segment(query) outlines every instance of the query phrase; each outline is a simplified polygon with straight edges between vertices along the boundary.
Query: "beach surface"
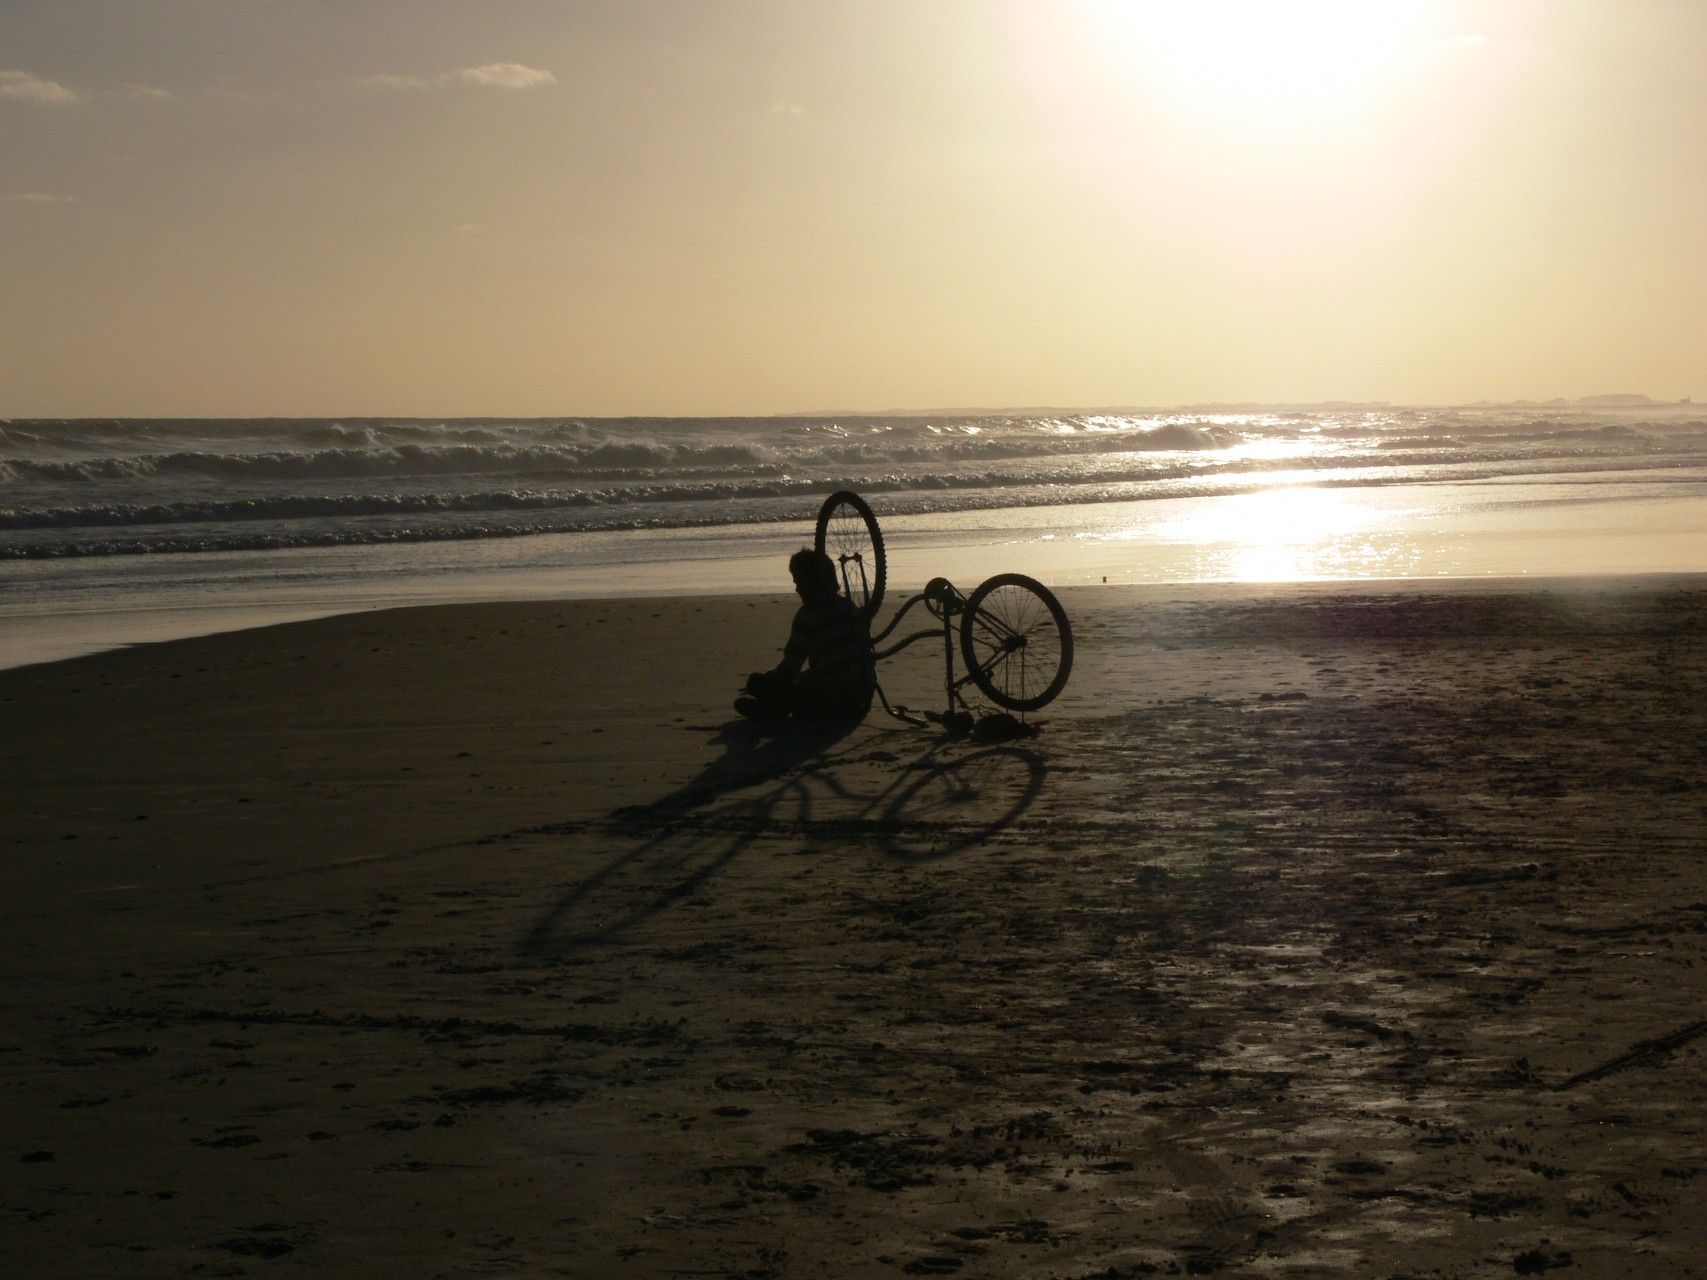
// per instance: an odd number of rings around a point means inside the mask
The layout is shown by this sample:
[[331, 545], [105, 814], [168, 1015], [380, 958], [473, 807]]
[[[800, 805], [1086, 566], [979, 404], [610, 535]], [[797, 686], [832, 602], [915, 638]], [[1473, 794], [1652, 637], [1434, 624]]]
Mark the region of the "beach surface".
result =
[[[0, 1270], [9, 1275], [1097, 1276], [1687, 1276], [1707, 1271], [1702, 1178], [1707, 1166], [1707, 580], [1700, 578], [1076, 589], [1063, 593], [1079, 639], [1074, 678], [1031, 738], [957, 742], [874, 715], [846, 734], [757, 736], [727, 710], [741, 675], [774, 662], [791, 610], [779, 597], [496, 603], [362, 613], [139, 647], [0, 673], [0, 942], [7, 979], [0, 993]], [[890, 696], [918, 707], [940, 700], [940, 656], [919, 645], [883, 670]]]

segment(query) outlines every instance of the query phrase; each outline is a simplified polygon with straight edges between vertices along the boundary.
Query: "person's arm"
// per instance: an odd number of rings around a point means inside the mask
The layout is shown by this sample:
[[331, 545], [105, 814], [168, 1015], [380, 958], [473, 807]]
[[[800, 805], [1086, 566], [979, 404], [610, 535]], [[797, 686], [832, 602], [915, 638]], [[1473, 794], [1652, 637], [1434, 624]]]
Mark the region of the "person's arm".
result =
[[811, 622], [808, 609], [803, 605], [796, 612], [782, 659], [774, 670], [777, 674], [784, 674], [791, 677], [797, 675], [804, 665], [810, 651], [809, 636]]

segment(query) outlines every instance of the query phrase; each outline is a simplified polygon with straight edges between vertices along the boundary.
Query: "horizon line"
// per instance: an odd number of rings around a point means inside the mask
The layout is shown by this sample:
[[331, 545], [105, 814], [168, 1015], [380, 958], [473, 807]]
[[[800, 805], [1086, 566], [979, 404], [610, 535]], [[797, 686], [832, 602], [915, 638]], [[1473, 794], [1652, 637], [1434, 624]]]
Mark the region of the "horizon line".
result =
[[259, 413], [19, 414], [0, 416], [0, 422], [81, 422], [105, 420], [135, 421], [252, 422], [342, 419], [357, 420], [455, 420], [496, 419], [518, 421], [568, 419], [621, 420], [677, 420], [916, 417], [934, 415], [974, 416], [1051, 414], [1076, 416], [1238, 411], [1259, 409], [1328, 410], [1539, 408], [1593, 409], [1697, 407], [1691, 396], [1663, 400], [1638, 393], [1605, 393], [1578, 397], [1484, 399], [1469, 401], [1402, 401], [1366, 399], [1188, 401], [1171, 404], [938, 406], [921, 408], [827, 409], [756, 412], [686, 413], [638, 412], [616, 413], [395, 413], [373, 412], [333, 413]]

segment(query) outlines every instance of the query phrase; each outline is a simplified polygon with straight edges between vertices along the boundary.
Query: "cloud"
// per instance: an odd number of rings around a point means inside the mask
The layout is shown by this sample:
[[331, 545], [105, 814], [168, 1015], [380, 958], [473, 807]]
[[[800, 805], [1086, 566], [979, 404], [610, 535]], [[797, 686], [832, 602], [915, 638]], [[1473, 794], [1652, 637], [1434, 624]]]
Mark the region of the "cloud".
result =
[[772, 102], [769, 108], [769, 114], [776, 116], [790, 116], [797, 117], [805, 115], [805, 107], [798, 103], [780, 100]]
[[0, 197], [0, 202], [43, 205], [50, 204], [72, 204], [77, 203], [76, 197], [36, 191], [10, 193]]
[[486, 87], [519, 90], [531, 89], [557, 83], [556, 78], [551, 72], [528, 67], [518, 63], [494, 63], [463, 69], [456, 74], [465, 83]]
[[418, 92], [462, 85], [510, 90], [527, 90], [557, 83], [555, 75], [550, 72], [516, 63], [493, 63], [427, 76], [410, 73], [377, 73], [357, 78], [351, 81], [356, 87], [369, 90]]
[[171, 98], [171, 94], [168, 90], [155, 86], [137, 83], [126, 83], [111, 91], [114, 96], [143, 100], [162, 100]]
[[39, 105], [69, 105], [83, 101], [80, 95], [59, 83], [23, 70], [0, 70], [0, 97], [11, 98]]

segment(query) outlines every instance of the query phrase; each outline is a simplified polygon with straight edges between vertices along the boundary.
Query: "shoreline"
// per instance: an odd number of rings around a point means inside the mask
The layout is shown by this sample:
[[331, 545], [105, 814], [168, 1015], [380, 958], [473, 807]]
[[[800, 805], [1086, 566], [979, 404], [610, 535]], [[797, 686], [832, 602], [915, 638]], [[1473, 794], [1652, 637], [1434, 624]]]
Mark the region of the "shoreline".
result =
[[[524, 594], [469, 598], [453, 594], [441, 599], [351, 602], [341, 605], [255, 605], [230, 611], [227, 617], [210, 626], [191, 621], [205, 612], [189, 607], [135, 610], [132, 620], [112, 634], [111, 614], [88, 611], [0, 615], [0, 674], [173, 642], [257, 631], [320, 619], [412, 609], [473, 607], [482, 605], [765, 597], [784, 593], [736, 587], [693, 593], [668, 593], [640, 587], [624, 593]], [[1369, 578], [1332, 578], [1262, 581], [1231, 580], [1126, 582], [1059, 586], [1058, 593], [1107, 590], [1135, 593], [1237, 593], [1364, 591], [1423, 592], [1431, 589], [1452, 592], [1525, 588], [1562, 593], [1684, 588], [1707, 580], [1707, 569], [1696, 571], [1655, 570], [1646, 572]], [[64, 632], [46, 640], [18, 638], [30, 628], [32, 618], [60, 624]], [[921, 582], [889, 587], [882, 613], [889, 616], [897, 603], [923, 587]], [[92, 615], [106, 623], [107, 638], [96, 638], [66, 621]]]
[[[1055, 587], [1198, 583], [1452, 581], [1707, 572], [1707, 497], [1636, 485], [1574, 486], [1551, 476], [1476, 484], [1266, 489], [1231, 496], [982, 509], [910, 516], [880, 512], [893, 579], [899, 584], [944, 574], [968, 589], [994, 572], [1022, 571]], [[0, 668], [135, 640], [194, 634], [256, 622], [397, 605], [501, 600], [733, 594], [787, 589], [783, 561], [813, 534], [809, 509], [795, 522], [331, 548], [0, 562]]]
[[[1081, 588], [1062, 591], [1079, 643], [1073, 678], [1034, 739], [952, 743], [873, 715], [843, 738], [754, 738], [728, 711], [740, 675], [774, 656], [791, 615], [785, 596], [512, 603], [386, 610], [147, 646], [0, 673], [3, 948], [0, 1155], [10, 1160], [0, 1257], [36, 1274], [180, 1275], [198, 1265], [308, 1275], [512, 1269], [612, 1274], [1142, 1274], [1208, 1270], [1281, 1275], [1476, 1274], [1572, 1263], [1582, 1275], [1685, 1274], [1707, 1245], [1691, 1191], [1706, 1133], [1695, 1086], [1707, 1055], [1701, 842], [1707, 816], [1707, 585], [1696, 579], [1536, 585]], [[885, 666], [891, 696], [928, 706], [940, 695], [940, 658]]]

